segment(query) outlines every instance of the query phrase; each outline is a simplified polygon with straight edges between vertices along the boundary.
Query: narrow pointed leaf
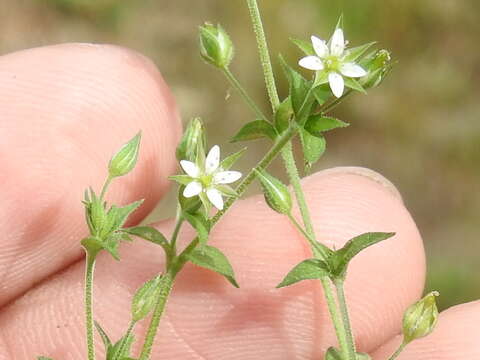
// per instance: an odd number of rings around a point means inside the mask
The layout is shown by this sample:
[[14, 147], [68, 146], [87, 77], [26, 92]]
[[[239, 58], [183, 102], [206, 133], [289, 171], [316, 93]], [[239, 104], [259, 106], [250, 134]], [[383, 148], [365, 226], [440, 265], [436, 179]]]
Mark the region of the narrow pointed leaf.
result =
[[313, 93], [315, 98], [319, 105], [323, 105], [326, 101], [332, 97], [332, 93], [329, 85], [327, 84], [322, 84], [324, 85], [319, 85], [314, 88]]
[[238, 288], [239, 286], [235, 278], [232, 266], [227, 258], [220, 250], [216, 248], [211, 246], [206, 245], [202, 247], [195, 249], [192, 253], [188, 255], [188, 259], [194, 264], [199, 266], [216, 272], [222, 275], [234, 286]]
[[178, 183], [182, 185], [188, 185], [191, 181], [192, 183], [192, 177], [191, 177], [188, 175], [172, 175], [174, 176], [169, 176], [169, 179]]
[[[130, 215], [142, 204], [144, 200], [140, 200], [132, 203], [123, 207], [116, 207], [114, 204], [108, 214], [109, 218], [111, 215], [114, 219], [113, 224], [111, 231], [115, 231], [120, 229], [124, 224]], [[110, 211], [112, 212], [110, 215]]]
[[285, 287], [304, 280], [319, 279], [329, 276], [329, 270], [327, 265], [324, 261], [317, 259], [309, 259], [303, 261], [294, 267], [287, 275], [277, 287], [278, 288]]
[[231, 142], [235, 142], [253, 140], [263, 138], [268, 138], [274, 140], [277, 135], [275, 130], [273, 126], [268, 122], [264, 120], [257, 120], [250, 122], [243, 126], [238, 132], [231, 140]]
[[345, 86], [346, 86], [352, 89], [360, 92], [364, 94], [368, 93], [366, 91], [360, 83], [356, 80], [352, 78], [344, 77]]
[[336, 349], [338, 348], [330, 347], [327, 351], [325, 355], [325, 360], [344, 360], [341, 354], [340, 350]]
[[305, 129], [311, 134], [315, 136], [322, 135], [323, 132], [329, 131], [337, 128], [341, 128], [349, 126], [349, 124], [338, 119], [331, 117], [325, 117], [321, 115], [311, 115], [308, 119], [305, 125]]
[[134, 337], [131, 333], [130, 335], [126, 336], [123, 337], [119, 340], [111, 347], [109, 352], [107, 354], [107, 360], [113, 360], [126, 357], [129, 356], [130, 350], [131, 352], [131, 347], [134, 341]]
[[122, 232], [139, 237], [143, 239], [158, 245], [162, 246], [166, 252], [170, 252], [170, 246], [165, 236], [156, 229], [152, 227], [148, 226], [138, 226], [122, 229]]
[[223, 171], [229, 170], [240, 158], [245, 152], [248, 149], [245, 147], [240, 150], [228, 156], [223, 160], [221, 162], [219, 166]]
[[347, 50], [347, 54], [343, 61], [346, 62], [354, 62], [358, 59], [372, 46], [377, 42], [371, 42], [369, 43], [352, 48], [351, 48]]
[[315, 52], [312, 44], [311, 41], [308, 41], [294, 38], [290, 38], [290, 41], [298, 47], [304, 54], [308, 56], [311, 55], [315, 55]]
[[108, 350], [112, 345], [112, 343], [105, 331], [103, 329], [98, 322], [95, 321], [94, 323], [95, 327], [101, 338], [105, 348], [105, 352], [109, 351]]

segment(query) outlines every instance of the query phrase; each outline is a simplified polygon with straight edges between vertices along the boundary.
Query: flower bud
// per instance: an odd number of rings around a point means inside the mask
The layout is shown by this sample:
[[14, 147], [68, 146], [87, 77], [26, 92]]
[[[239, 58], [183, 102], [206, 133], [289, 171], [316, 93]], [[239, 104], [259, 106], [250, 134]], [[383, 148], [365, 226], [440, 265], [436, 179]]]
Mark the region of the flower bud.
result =
[[258, 177], [262, 185], [263, 190], [266, 202], [273, 210], [279, 213], [284, 214], [290, 214], [292, 207], [292, 201], [290, 193], [287, 187], [277, 179], [264, 171], [261, 172], [257, 170], [255, 170]]
[[161, 276], [159, 275], [143, 284], [136, 292], [133, 298], [132, 303], [131, 309], [132, 313], [132, 320], [136, 322], [146, 317], [151, 311], [154, 307], [157, 301], [158, 295], [158, 290], [161, 283]]
[[390, 62], [391, 60], [391, 56], [389, 51], [383, 49], [374, 52], [364, 58], [361, 62], [361, 64], [368, 72], [367, 76], [361, 79], [360, 84], [366, 89], [375, 87], [379, 85], [383, 80], [386, 76], [390, 70], [392, 66]]
[[199, 118], [193, 118], [187, 126], [186, 130], [177, 147], [176, 152], [176, 156], [179, 161], [184, 160], [195, 161], [196, 157], [196, 153], [198, 148], [198, 144], [201, 142], [204, 149], [206, 146], [206, 140], [204, 126], [202, 120]]
[[228, 67], [233, 57], [234, 49], [232, 42], [229, 36], [220, 25], [216, 26], [205, 22], [205, 25], [201, 26], [199, 35], [200, 47], [200, 52], [203, 59], [207, 62], [217, 67], [222, 68]]
[[109, 163], [109, 176], [112, 178], [122, 176], [128, 173], [133, 169], [136, 164], [138, 157], [141, 136], [140, 132], [123, 146], [112, 158]]
[[403, 327], [404, 343], [407, 344], [414, 340], [427, 336], [433, 331], [436, 325], [438, 317], [438, 311], [435, 299], [440, 294], [435, 291], [426, 295], [424, 298], [410, 306], [405, 312], [403, 320]]

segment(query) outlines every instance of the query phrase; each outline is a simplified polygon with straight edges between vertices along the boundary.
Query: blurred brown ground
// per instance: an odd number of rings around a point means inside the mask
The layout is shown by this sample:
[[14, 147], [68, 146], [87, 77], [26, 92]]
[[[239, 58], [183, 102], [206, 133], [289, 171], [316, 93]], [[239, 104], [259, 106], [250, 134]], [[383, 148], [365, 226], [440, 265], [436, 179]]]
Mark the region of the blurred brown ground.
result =
[[[400, 190], [424, 237], [428, 253], [429, 273], [427, 288], [441, 291], [441, 307], [480, 298], [480, 247], [478, 215], [480, 211], [480, 46], [480, 2], [476, 0], [404, 0], [400, 1], [350, 0], [339, 1], [303, 0], [260, 0], [273, 56], [281, 52], [292, 64], [300, 55], [287, 37], [307, 38], [313, 33], [324, 38], [329, 37], [339, 13], [344, 13], [346, 34], [352, 46], [376, 39], [380, 46], [391, 50], [398, 63], [392, 74], [380, 88], [372, 91], [367, 97], [359, 95], [345, 103], [335, 114], [353, 125], [349, 128], [328, 135], [328, 151], [316, 169], [342, 165], [366, 166], [381, 172], [395, 183]], [[185, 121], [194, 116], [201, 116], [208, 122], [210, 144], [221, 143], [245, 122], [254, 119], [249, 111], [229, 88], [221, 75], [200, 60], [197, 49], [197, 26], [206, 20], [222, 23], [234, 39], [237, 49], [233, 69], [255, 98], [263, 99], [263, 107], [268, 106], [247, 11], [243, 1], [187, 0], [0, 0], [0, 50], [2, 54], [20, 49], [63, 42], [113, 43], [135, 49], [154, 59], [175, 94]], [[242, 162], [243, 168], [251, 165], [266, 148], [266, 143], [250, 143], [250, 153]], [[279, 76], [280, 89], [285, 95], [285, 81]], [[164, 203], [157, 216], [168, 213]], [[225, 151], [235, 150], [239, 146], [227, 145]]]

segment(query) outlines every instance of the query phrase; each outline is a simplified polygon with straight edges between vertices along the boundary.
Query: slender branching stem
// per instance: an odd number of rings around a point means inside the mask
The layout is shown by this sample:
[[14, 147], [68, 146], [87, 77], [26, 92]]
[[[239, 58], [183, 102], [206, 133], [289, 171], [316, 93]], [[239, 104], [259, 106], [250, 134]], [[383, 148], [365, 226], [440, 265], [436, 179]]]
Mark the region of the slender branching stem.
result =
[[96, 256], [99, 251], [92, 251], [86, 250], [86, 260], [85, 283], [85, 304], [86, 326], [87, 350], [88, 360], [95, 360], [94, 333], [93, 303], [93, 279]]
[[176, 267], [172, 264], [169, 270], [162, 276], [161, 280], [160, 289], [151, 320], [146, 336], [139, 360], [148, 360], [150, 357], [152, 351], [154, 340], [156, 336], [161, 317], [165, 310], [168, 298], [172, 289], [175, 277], [177, 272], [173, 269]]
[[102, 188], [100, 196], [100, 200], [103, 200], [104, 197], [108, 188], [111, 183], [113, 179], [113, 177], [109, 175], [106, 180]]
[[232, 86], [235, 88], [246, 103], [259, 119], [268, 121], [267, 118], [246, 91], [231, 71], [227, 67], [223, 67], [222, 71]]
[[347, 347], [347, 351], [343, 353], [346, 360], [356, 360], [356, 353], [355, 342], [352, 331], [348, 311], [344, 289], [344, 280], [335, 280], [334, 283], [336, 288], [337, 296], [338, 301], [344, 328], [345, 328]]
[[404, 342], [403, 341], [394, 353], [389, 359], [390, 360], [395, 360], [405, 348], [407, 344]]
[[276, 89], [275, 80], [272, 67], [267, 43], [259, 10], [258, 5], [256, 0], [247, 0], [247, 2], [253, 27], [257, 41], [258, 49], [260, 54], [260, 58], [265, 78], [266, 86], [273, 112], [274, 114], [280, 103], [279, 97]]
[[184, 217], [182, 215], [180, 205], [177, 210], [176, 221], [173, 233], [172, 234], [170, 243], [171, 253], [170, 257], [176, 256], [176, 252], [177, 252], [176, 248], [176, 244], [179, 233], [182, 225], [184, 221]]

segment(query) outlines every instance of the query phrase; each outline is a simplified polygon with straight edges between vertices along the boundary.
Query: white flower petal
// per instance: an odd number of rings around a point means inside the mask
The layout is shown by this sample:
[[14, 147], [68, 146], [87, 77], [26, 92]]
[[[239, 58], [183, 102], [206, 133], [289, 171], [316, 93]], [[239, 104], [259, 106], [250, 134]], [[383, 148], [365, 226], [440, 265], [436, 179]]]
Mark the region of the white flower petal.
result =
[[323, 70], [324, 66], [322, 61], [319, 57], [315, 56], [308, 56], [303, 58], [299, 60], [299, 65], [307, 69], [316, 71], [321, 70]]
[[191, 177], [196, 178], [199, 176], [200, 172], [200, 171], [196, 164], [190, 161], [185, 160], [181, 160], [180, 163], [181, 166], [185, 172], [185, 173]]
[[355, 77], [362, 77], [366, 75], [367, 73], [362, 67], [354, 63], [343, 63], [340, 68], [340, 72], [345, 76], [357, 78]]
[[315, 36], [311, 36], [311, 40], [315, 51], [318, 57], [323, 58], [329, 55], [329, 50], [327, 46], [325, 41]]
[[205, 169], [207, 174], [211, 174], [213, 172], [218, 168], [220, 161], [220, 149], [218, 145], [216, 145], [212, 147], [207, 156], [206, 159]]
[[223, 199], [221, 193], [217, 189], [211, 188], [206, 191], [207, 196], [209, 200], [218, 210], [222, 210], [224, 205]]
[[220, 184], [229, 184], [234, 182], [241, 178], [242, 174], [240, 172], [236, 171], [224, 171], [215, 174], [213, 179], [215, 183]]
[[200, 182], [194, 181], [192, 182], [190, 182], [185, 188], [183, 192], [183, 196], [187, 198], [189, 198], [198, 195], [202, 190], [202, 186]]
[[332, 55], [339, 56], [343, 54], [345, 47], [345, 43], [343, 31], [341, 28], [337, 28], [334, 33], [332, 37], [330, 46], [331, 52]]
[[335, 72], [333, 72], [329, 74], [328, 78], [331, 90], [336, 97], [339, 98], [343, 95], [344, 89], [344, 81], [343, 77], [339, 74]]

